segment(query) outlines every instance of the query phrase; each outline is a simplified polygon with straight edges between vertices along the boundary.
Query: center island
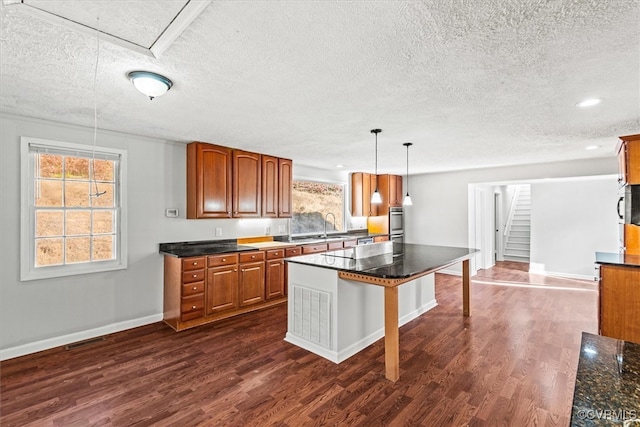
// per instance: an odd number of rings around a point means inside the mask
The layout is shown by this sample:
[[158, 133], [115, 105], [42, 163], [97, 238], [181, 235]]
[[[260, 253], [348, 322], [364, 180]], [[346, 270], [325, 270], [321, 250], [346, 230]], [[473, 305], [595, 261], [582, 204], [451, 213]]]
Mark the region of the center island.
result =
[[340, 363], [385, 336], [385, 372], [387, 380], [396, 381], [399, 377], [399, 327], [436, 306], [434, 272], [461, 262], [462, 272], [463, 316], [470, 316], [469, 291], [469, 260], [478, 250], [469, 248], [395, 243], [385, 242], [388, 252], [362, 258], [354, 258], [354, 249], [335, 251], [301, 256], [287, 259], [288, 265], [288, 328], [285, 340], [336, 363]]

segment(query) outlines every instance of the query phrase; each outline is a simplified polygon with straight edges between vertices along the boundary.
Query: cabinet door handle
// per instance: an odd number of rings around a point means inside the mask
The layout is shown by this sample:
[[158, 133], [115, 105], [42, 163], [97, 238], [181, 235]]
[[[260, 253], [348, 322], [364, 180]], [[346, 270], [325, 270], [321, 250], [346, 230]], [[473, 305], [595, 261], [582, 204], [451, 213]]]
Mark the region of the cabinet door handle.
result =
[[197, 290], [197, 286], [196, 288], [194, 285], [193, 290]]
[[252, 254], [251, 259], [255, 259], [256, 257], [257, 256], [253, 255]]
[[226, 262], [226, 258], [222, 258], [222, 262]]
[[192, 278], [193, 276], [193, 278], [197, 278], [197, 274], [193, 274]]
[[235, 269], [232, 271], [236, 272], [239, 270]]
[[196, 309], [196, 306], [194, 305], [193, 304], [192, 309]]
[[197, 266], [198, 264], [198, 262], [193, 262], [193, 264], [191, 265]]

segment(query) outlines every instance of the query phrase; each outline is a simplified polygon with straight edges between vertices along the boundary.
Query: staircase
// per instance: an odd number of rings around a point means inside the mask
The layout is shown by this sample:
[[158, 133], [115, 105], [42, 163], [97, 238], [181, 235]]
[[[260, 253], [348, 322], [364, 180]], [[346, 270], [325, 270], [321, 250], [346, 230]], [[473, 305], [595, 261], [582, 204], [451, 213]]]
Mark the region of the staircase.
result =
[[504, 256], [504, 260], [514, 261], [529, 262], [530, 258], [530, 228], [531, 200], [530, 185], [520, 185], [516, 187], [512, 203], [504, 233], [505, 237]]

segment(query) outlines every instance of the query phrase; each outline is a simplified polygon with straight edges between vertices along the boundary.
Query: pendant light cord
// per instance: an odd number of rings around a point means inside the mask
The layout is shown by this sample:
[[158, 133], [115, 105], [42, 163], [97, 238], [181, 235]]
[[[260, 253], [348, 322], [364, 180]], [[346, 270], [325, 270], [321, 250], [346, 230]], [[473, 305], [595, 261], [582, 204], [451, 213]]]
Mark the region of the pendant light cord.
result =
[[407, 161], [407, 174], [406, 172], [407, 180], [407, 196], [409, 193], [409, 153], [409, 146], [407, 143], [406, 147], [407, 147], [406, 153]]
[[99, 41], [99, 17], [97, 18], [96, 39], [96, 59], [95, 63], [93, 87], [94, 113], [93, 147], [92, 154], [92, 165], [90, 168], [90, 184], [92, 179], [96, 193], [89, 193], [90, 197], [99, 197], [107, 192], [105, 191], [99, 192], [97, 181], [95, 177], [95, 155], [97, 140], [97, 79], [99, 59], [100, 44]]

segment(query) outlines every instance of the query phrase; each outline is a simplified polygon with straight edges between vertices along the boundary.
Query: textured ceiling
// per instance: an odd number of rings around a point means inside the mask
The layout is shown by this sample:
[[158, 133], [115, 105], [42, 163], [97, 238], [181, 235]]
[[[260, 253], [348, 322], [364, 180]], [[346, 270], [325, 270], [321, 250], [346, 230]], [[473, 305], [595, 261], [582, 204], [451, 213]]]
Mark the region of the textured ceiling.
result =
[[[380, 128], [378, 172], [405, 173], [406, 152], [402, 142], [412, 142], [410, 168], [415, 173], [611, 156], [619, 135], [640, 133], [640, 5], [638, 0], [527, 0], [433, 1], [213, 1], [157, 59], [107, 42], [101, 42], [97, 86], [99, 128], [185, 142], [198, 140], [295, 159], [296, 163], [332, 170], [340, 162], [348, 170], [374, 171], [373, 128]], [[20, 12], [14, 1], [5, 0], [1, 10], [0, 111], [87, 126], [93, 126], [93, 81], [96, 52], [96, 37]], [[81, 1], [34, 1], [27, 1], [90, 23], [99, 17], [109, 31], [147, 44], [147, 28], [162, 27], [183, 1]], [[137, 69], [159, 72], [175, 81], [169, 93], [151, 101], [135, 90], [125, 75]], [[588, 109], [576, 108], [575, 103], [591, 96], [605, 99], [601, 105]], [[599, 145], [597, 150], [584, 150], [588, 145]]]

